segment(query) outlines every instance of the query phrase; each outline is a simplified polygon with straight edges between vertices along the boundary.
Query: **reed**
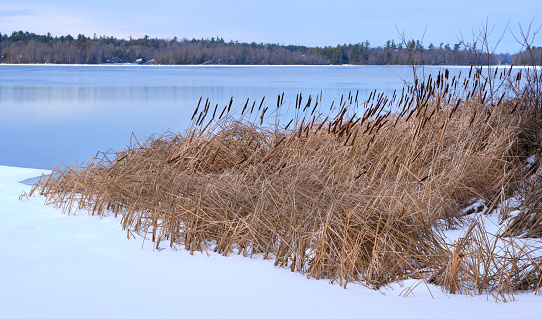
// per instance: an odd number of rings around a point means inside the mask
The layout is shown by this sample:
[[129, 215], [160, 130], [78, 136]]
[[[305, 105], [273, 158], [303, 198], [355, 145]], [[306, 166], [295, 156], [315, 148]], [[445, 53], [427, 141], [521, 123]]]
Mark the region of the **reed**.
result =
[[[62, 207], [66, 213], [85, 208], [90, 214], [118, 216], [129, 237], [136, 233], [153, 242], [157, 249], [162, 242], [194, 252], [211, 250], [224, 255], [235, 253], [247, 256], [261, 254], [279, 267], [286, 267], [316, 279], [325, 278], [344, 287], [349, 283], [360, 283], [376, 289], [391, 282], [411, 278], [439, 284], [452, 293], [489, 293], [499, 300], [507, 300], [518, 290], [540, 291], [540, 267], [542, 261], [532, 246], [524, 246], [514, 237], [519, 232], [540, 237], [540, 195], [524, 204], [537, 210], [527, 223], [518, 218], [509, 231], [490, 237], [476, 220], [470, 222], [461, 211], [476, 200], [484, 200], [489, 214], [508, 199], [526, 189], [525, 180], [537, 174], [525, 167], [527, 159], [534, 156], [539, 164], [542, 121], [540, 104], [534, 104], [520, 79], [512, 79], [508, 70], [500, 70], [500, 80], [509, 82], [506, 90], [488, 93], [488, 82], [499, 77], [486, 78], [476, 67], [466, 76], [450, 76], [448, 70], [405, 87], [402, 93], [390, 97], [374, 92], [363, 103], [351, 92], [326, 114], [314, 111], [321, 100], [309, 96], [302, 108], [302, 95], [297, 96], [293, 118], [283, 120], [284, 126], [263, 123], [280, 112], [265, 106], [263, 98], [256, 110], [254, 101], [248, 113], [249, 100], [235, 107], [233, 97], [218, 118], [208, 116], [210, 101], [194, 112], [191, 126], [183, 133], [165, 133], [142, 142], [134, 139], [121, 151], [103, 155], [81, 166], [57, 168], [51, 177], [43, 179], [30, 191], [46, 197], [46, 203]], [[466, 235], [456, 243], [448, 243], [440, 231], [467, 222], [471, 223]], [[277, 110], [284, 108], [284, 94], [277, 97]], [[500, 209], [504, 221], [504, 209]]]

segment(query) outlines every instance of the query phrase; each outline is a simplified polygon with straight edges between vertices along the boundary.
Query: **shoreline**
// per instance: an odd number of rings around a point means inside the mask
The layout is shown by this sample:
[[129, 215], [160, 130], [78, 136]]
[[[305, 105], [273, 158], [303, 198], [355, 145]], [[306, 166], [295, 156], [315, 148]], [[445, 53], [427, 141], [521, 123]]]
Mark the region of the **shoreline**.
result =
[[[477, 317], [481, 314], [494, 318], [513, 316], [528, 316], [539, 308], [541, 297], [531, 292], [514, 293], [515, 302], [496, 303], [484, 294], [472, 296], [444, 293], [439, 287], [411, 279], [393, 283], [378, 290], [370, 289], [358, 283], [349, 284], [346, 289], [325, 279], [310, 280], [288, 268], [276, 268], [272, 261], [256, 256], [250, 258], [231, 254], [228, 258], [209, 250], [209, 255], [170, 248], [168, 243], [163, 243], [157, 251], [149, 241], [142, 243], [142, 238], [127, 239], [119, 218], [93, 216], [83, 210], [67, 215], [59, 208], [44, 204], [45, 198], [37, 195], [23, 200], [17, 199], [22, 191], [28, 191], [30, 186], [18, 183], [20, 179], [24, 179], [47, 170], [41, 170], [0, 165], [0, 199], [3, 203], [0, 216], [5, 231], [0, 234], [0, 281], [4, 287], [11, 287], [0, 292], [0, 315], [12, 318], [54, 316], [58, 318], [94, 318], [106, 312], [115, 317], [141, 318], [176, 313], [184, 317], [235, 317], [239, 318], [276, 317], [276, 313], [267, 312], [270, 298], [282, 305], [290, 315], [318, 318], [350, 316], [362, 310], [368, 316], [415, 318], [433, 318], [437, 312], [444, 318]], [[222, 295], [212, 308], [207, 307], [211, 290]], [[238, 300], [243, 300], [246, 306], [239, 310]], [[142, 293], [150, 288], [154, 293]], [[145, 306], [133, 308], [134, 303]]]
[[[185, 64], [181, 65], [167, 64], [152, 64], [154, 65], [126, 64], [56, 64], [52, 63], [48, 64], [40, 63], [28, 64], [24, 63], [18, 64], [0, 63], [0, 66], [79, 66], [100, 67], [98, 66], [107, 67], [129, 67], [133, 66], [142, 67], [339, 67], [361, 67], [359, 68], [368, 67], [412, 67], [412, 65], [356, 65], [352, 64], [332, 65], [298, 65], [294, 64], [288, 65], [273, 65], [269, 64], [265, 65], [252, 65], [230, 64]], [[470, 68], [470, 65], [416, 65], [415, 68], [450, 68], [448, 69], [457, 68]], [[501, 67], [508, 68], [512, 65], [506, 64], [501, 65], [491, 65], [490, 68], [497, 68]], [[536, 66], [517, 66], [513, 65], [513, 68], [528, 69], [538, 67]], [[482, 66], [483, 70], [489, 66]]]

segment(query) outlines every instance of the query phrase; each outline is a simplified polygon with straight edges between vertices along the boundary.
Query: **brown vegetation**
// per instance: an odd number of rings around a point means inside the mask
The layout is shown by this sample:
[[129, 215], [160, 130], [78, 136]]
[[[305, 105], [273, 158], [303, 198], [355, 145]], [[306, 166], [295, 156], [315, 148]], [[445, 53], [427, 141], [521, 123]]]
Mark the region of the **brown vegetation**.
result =
[[[280, 267], [287, 267], [313, 278], [326, 278], [343, 286], [354, 281], [375, 288], [406, 278], [414, 278], [441, 285], [452, 293], [490, 293], [498, 300], [510, 300], [516, 290], [540, 291], [542, 259], [535, 254], [536, 249], [507, 234], [487, 234], [479, 221], [463, 216], [460, 211], [480, 198], [486, 203], [488, 214], [500, 206], [501, 219], [507, 219], [507, 211], [499, 204], [511, 196], [527, 196], [525, 180], [538, 181], [537, 171], [526, 167], [527, 159], [534, 157], [539, 164], [542, 121], [541, 104], [532, 102], [541, 93], [528, 91], [541, 80], [531, 74], [526, 85], [520, 76], [511, 76], [511, 69], [473, 69], [467, 75], [450, 76], [447, 70], [423, 81], [417, 79], [400, 94], [389, 97], [374, 92], [366, 102], [358, 101], [357, 94], [349, 94], [328, 114], [315, 114], [319, 99], [304, 101], [300, 95], [296, 98], [294, 119], [285, 126], [264, 124], [265, 119], [284, 109], [283, 96], [277, 98], [276, 113], [261, 103], [244, 103], [232, 111], [232, 103], [219, 110], [200, 100], [191, 125], [183, 134], [168, 133], [141, 143], [135, 139], [123, 150], [89, 162], [84, 167], [66, 167], [41, 180], [31, 191], [47, 197], [47, 203], [62, 207], [68, 214], [73, 208], [87, 209], [91, 214], [119, 216], [128, 234], [137, 233], [152, 241], [157, 249], [162, 242], [194, 252], [213, 250], [225, 256], [233, 252], [247, 256], [261, 254]], [[440, 230], [471, 222], [466, 234], [456, 242], [448, 243]], [[533, 192], [533, 205], [526, 199], [524, 211], [540, 229], [540, 194]], [[524, 226], [513, 226], [513, 235], [524, 232]], [[257, 120], [243, 120], [248, 114]]]

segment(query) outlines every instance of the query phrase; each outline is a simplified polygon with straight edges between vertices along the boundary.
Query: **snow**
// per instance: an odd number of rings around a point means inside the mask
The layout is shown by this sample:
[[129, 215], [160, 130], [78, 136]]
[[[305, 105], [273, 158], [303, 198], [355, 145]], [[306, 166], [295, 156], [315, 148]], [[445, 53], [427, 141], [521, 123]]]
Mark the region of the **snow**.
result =
[[153, 250], [152, 245], [137, 238], [128, 240], [117, 219], [90, 216], [85, 212], [69, 215], [62, 214], [62, 210], [44, 204], [44, 198], [39, 196], [20, 201], [19, 196], [31, 187], [19, 182], [50, 172], [41, 170], [0, 166], [0, 318], [278, 318], [351, 318], [355, 317], [406, 318], [541, 318], [542, 298], [531, 293], [521, 293], [515, 296], [516, 302], [498, 303], [484, 295], [478, 296], [450, 295], [443, 292], [437, 287], [413, 280], [393, 284], [378, 291], [358, 285], [350, 284], [344, 289], [325, 280], [309, 280], [303, 275], [274, 267], [272, 262], [258, 258], [251, 259], [234, 255], [225, 257], [209, 252], [210, 256], [171, 249]]

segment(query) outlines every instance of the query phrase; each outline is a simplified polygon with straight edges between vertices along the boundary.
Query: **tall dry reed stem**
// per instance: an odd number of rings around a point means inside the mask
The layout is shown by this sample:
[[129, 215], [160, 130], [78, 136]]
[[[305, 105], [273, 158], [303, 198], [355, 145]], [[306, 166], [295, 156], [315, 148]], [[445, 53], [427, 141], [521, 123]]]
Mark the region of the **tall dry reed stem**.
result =
[[[247, 256], [258, 254], [274, 260], [276, 266], [289, 268], [315, 278], [326, 278], [343, 286], [354, 281], [375, 288], [404, 278], [416, 278], [441, 284], [452, 292], [495, 291], [499, 298], [520, 289], [540, 290], [540, 259], [532, 257], [525, 247], [508, 254], [517, 245], [511, 242], [503, 248], [506, 252], [502, 258], [487, 247], [484, 234], [471, 229], [460, 243], [448, 246], [438, 230], [461, 223], [460, 211], [475, 199], [483, 199], [491, 209], [515, 192], [525, 177], [524, 162], [533, 152], [533, 141], [538, 144], [540, 128], [539, 108], [533, 108], [519, 97], [502, 95], [500, 101], [490, 101], [478, 88], [485, 85], [476, 69], [467, 76], [450, 78], [448, 70], [404, 90], [402, 94], [389, 98], [375, 92], [361, 107], [352, 93], [328, 114], [319, 114], [310, 98], [302, 111], [302, 96], [296, 98], [295, 118], [285, 127], [262, 125], [267, 108], [261, 101], [259, 112], [247, 99], [242, 112], [257, 119], [250, 122], [236, 119], [230, 106], [212, 113], [207, 101], [203, 110], [194, 112], [193, 123], [184, 134], [169, 133], [140, 142], [136, 140], [121, 151], [92, 160], [82, 167], [67, 167], [55, 170], [53, 177], [42, 180], [31, 190], [47, 197], [47, 203], [62, 207], [68, 214], [73, 208], [87, 209], [91, 214], [120, 216], [128, 235], [138, 233], [159, 246], [161, 242], [193, 252], [213, 250], [225, 256], [233, 252]], [[480, 272], [478, 267], [489, 267], [487, 263], [497, 263], [494, 273]], [[513, 277], [504, 275], [515, 268]], [[283, 104], [279, 94], [277, 109]]]

